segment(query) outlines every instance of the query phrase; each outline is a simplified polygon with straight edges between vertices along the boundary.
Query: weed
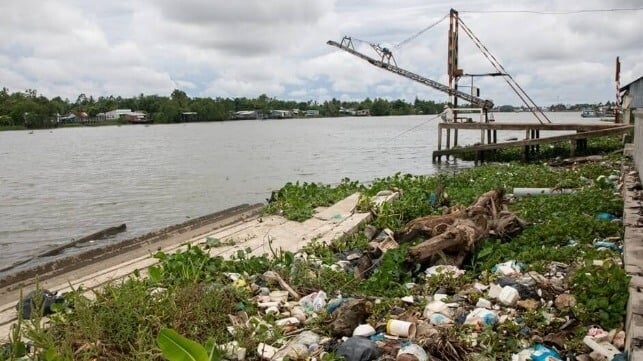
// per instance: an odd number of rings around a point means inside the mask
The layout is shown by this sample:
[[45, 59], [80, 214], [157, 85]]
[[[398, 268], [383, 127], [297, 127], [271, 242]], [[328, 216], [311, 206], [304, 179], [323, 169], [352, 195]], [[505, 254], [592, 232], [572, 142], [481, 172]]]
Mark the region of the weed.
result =
[[595, 266], [589, 263], [576, 270], [572, 279], [572, 286], [571, 290], [578, 302], [574, 309], [574, 313], [582, 322], [599, 324], [606, 328], [614, 328], [623, 325], [628, 296], [629, 277], [622, 267], [607, 261], [604, 266]]

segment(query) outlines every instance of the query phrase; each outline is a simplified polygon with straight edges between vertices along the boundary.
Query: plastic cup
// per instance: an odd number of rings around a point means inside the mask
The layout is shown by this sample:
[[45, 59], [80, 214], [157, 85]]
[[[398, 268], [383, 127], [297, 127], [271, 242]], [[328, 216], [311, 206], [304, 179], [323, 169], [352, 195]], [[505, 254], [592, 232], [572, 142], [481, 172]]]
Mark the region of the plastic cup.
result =
[[388, 334], [395, 336], [410, 338], [414, 338], [416, 331], [416, 327], [415, 323], [406, 321], [392, 319], [387, 322], [386, 330]]

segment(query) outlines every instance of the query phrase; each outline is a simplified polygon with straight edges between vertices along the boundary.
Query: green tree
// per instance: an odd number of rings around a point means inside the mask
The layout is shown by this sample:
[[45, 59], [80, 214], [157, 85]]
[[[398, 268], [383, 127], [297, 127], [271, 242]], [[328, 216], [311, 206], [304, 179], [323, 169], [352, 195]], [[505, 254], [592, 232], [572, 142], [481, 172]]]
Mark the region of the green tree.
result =
[[370, 109], [370, 114], [374, 116], [384, 116], [389, 115], [391, 114], [390, 105], [388, 101], [384, 99], [380, 98], [378, 98], [374, 100], [372, 105]]

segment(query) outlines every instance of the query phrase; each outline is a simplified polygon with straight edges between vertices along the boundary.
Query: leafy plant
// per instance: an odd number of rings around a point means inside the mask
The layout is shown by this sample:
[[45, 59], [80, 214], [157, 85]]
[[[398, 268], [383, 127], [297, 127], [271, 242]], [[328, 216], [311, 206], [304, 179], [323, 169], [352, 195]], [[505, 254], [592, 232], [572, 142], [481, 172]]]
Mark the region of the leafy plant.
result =
[[578, 269], [573, 276], [571, 292], [576, 296], [578, 303], [575, 307], [574, 312], [577, 317], [584, 322], [591, 323], [597, 323], [608, 329], [614, 328], [623, 325], [626, 307], [629, 295], [628, 292], [629, 277], [623, 268], [608, 261], [604, 266], [595, 266], [589, 263]]
[[212, 344], [209, 354], [201, 344], [186, 338], [182, 336], [172, 329], [165, 328], [160, 330], [157, 339], [157, 344], [161, 350], [164, 357], [170, 361], [217, 361], [223, 359], [223, 353]]

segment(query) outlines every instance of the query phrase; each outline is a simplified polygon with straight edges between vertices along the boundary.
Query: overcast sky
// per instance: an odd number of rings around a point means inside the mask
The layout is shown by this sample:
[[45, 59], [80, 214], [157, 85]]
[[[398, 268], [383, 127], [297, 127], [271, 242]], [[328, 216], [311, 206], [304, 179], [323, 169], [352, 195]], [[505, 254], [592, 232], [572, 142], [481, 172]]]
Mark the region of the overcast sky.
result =
[[[448, 19], [403, 46], [394, 46], [444, 17], [452, 7], [459, 11], [462, 19], [538, 104], [596, 102], [614, 101], [615, 96], [614, 65], [616, 56], [621, 56], [623, 85], [643, 75], [643, 10], [590, 12], [563, 14], [537, 14], [532, 12], [567, 12], [600, 9], [643, 8], [643, 0], [592, 0], [571, 2], [566, 0], [519, 1], [475, 0], [434, 1], [420, 0], [131, 0], [90, 1], [81, 0], [2, 0], [0, 7], [0, 85], [17, 92], [30, 88], [49, 97], [60, 96], [74, 101], [79, 94], [133, 96], [141, 93], [167, 95], [177, 87], [193, 97], [256, 97], [262, 94], [281, 99], [306, 100], [361, 100], [365, 98], [448, 100], [443, 93], [379, 69], [326, 43], [330, 39], [338, 41], [345, 35], [391, 47], [399, 66], [443, 83], [447, 83], [446, 68]], [[464, 34], [460, 33], [460, 66], [466, 74], [495, 71]], [[502, 79], [475, 79], [483, 97], [493, 99], [496, 104], [520, 104], [519, 100]], [[363, 44], [358, 50], [372, 54]], [[460, 85], [470, 85], [470, 79], [463, 79]]]

